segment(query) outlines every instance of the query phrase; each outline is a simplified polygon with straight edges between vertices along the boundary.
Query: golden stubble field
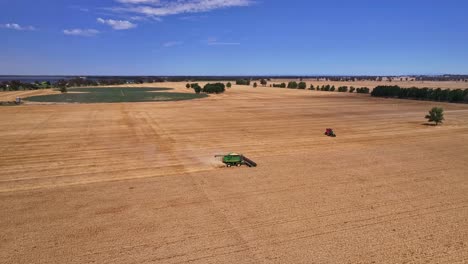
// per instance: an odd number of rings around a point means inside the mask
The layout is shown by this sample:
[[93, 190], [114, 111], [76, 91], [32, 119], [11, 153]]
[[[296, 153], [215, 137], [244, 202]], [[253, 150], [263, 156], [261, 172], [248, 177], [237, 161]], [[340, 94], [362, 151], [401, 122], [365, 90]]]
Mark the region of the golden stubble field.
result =
[[[64, 104], [46, 105], [28, 104], [16, 107], [0, 107], [0, 263], [329, 263], [467, 263], [468, 256], [468, 105], [372, 98], [367, 95], [235, 86], [224, 94], [198, 100], [175, 102], [70, 105]], [[260, 165], [256, 168], [222, 168], [213, 155], [231, 151], [243, 153]], [[437, 105], [446, 109], [446, 123], [440, 127], [426, 126], [423, 117], [430, 108]], [[338, 138], [328, 138], [322, 134], [327, 127], [335, 128]], [[156, 84], [187, 92], [183, 83]], [[3, 98], [20, 94], [0, 93]]]

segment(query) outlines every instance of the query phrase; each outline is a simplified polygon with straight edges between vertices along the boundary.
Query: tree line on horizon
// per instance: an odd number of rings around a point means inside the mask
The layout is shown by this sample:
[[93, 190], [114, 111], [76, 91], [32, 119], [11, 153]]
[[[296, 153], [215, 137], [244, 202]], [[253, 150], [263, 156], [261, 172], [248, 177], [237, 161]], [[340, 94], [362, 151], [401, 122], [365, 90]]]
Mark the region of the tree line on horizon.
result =
[[149, 78], [104, 78], [96, 80], [84, 78], [74, 78], [72, 79], [60, 79], [55, 82], [45, 81], [42, 82], [36, 81], [32, 83], [26, 82], [22, 82], [18, 80], [4, 81], [0, 83], [0, 91], [11, 91], [30, 90], [34, 90], [56, 88], [80, 87], [85, 86], [96, 86], [119, 85], [131, 83], [138, 84], [160, 82], [165, 81], [161, 79]]
[[[304, 82], [300, 82], [298, 83], [294, 81], [291, 82], [278, 84], [271, 84], [270, 87], [278, 88], [299, 89], [306, 89], [308, 85]], [[321, 85], [314, 86], [312, 83], [308, 89], [308, 90], [327, 91], [332, 91], [332, 92], [336, 90], [336, 87], [333, 85], [328, 85], [330, 84], [319, 86]], [[349, 90], [350, 93], [353, 93], [355, 90], [357, 93], [361, 93], [368, 94], [370, 91], [370, 89], [366, 87], [354, 88], [356, 87], [351, 86]], [[338, 92], [348, 92], [348, 86], [341, 86], [339, 87], [338, 88]]]
[[412, 99], [433, 101], [437, 101], [459, 103], [463, 102], [468, 104], [468, 89], [463, 90], [461, 89], [422, 88], [413, 87], [409, 88], [402, 88], [396, 85], [394, 86], [378, 86], [372, 91], [371, 95], [375, 97], [385, 97], [405, 99]]
[[[166, 81], [173, 81], [177, 82], [181, 81], [185, 82], [218, 81], [229, 81], [236, 82], [237, 85], [250, 85], [251, 82], [256, 81], [260, 82], [262, 78], [268, 81], [272, 79], [295, 79], [301, 82], [305, 79], [314, 79], [318, 81], [341, 82], [373, 81], [382, 82], [404, 81], [408, 81], [412, 82], [417, 81], [453, 81], [468, 82], [468, 75], [461, 75], [448, 74], [444, 75], [408, 75], [404, 76], [398, 75], [359, 75], [353, 76], [335, 75], [337, 76], [329, 75], [311, 75], [307, 76], [287, 75], [263, 76], [209, 76], [178, 76], [160, 77]], [[237, 80], [244, 80], [244, 83], [237, 83]]]

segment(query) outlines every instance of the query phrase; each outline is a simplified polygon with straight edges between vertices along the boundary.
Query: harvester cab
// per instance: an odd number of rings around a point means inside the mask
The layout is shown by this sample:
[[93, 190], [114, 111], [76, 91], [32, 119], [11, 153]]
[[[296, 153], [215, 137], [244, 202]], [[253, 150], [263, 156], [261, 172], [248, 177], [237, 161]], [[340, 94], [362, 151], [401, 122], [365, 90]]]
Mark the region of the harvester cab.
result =
[[258, 165], [257, 164], [243, 155], [241, 154], [234, 153], [230, 153], [226, 155], [215, 155], [215, 157], [220, 158], [222, 158], [222, 162], [228, 167], [236, 166], [239, 167], [243, 165], [247, 165], [249, 167], [255, 167]]
[[334, 137], [336, 137], [336, 135], [333, 130], [334, 129], [328, 128], [327, 128], [324, 134], [327, 136]]

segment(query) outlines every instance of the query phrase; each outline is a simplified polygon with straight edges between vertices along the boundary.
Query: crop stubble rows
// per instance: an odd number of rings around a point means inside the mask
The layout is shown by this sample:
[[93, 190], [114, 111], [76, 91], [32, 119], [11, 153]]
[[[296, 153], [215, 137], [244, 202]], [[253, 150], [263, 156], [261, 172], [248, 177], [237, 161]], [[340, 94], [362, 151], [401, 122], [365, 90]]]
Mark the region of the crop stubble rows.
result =
[[[7, 263], [27, 262], [76, 263], [95, 261], [101, 263], [144, 263], [157, 261], [163, 263], [197, 262], [202, 263], [236, 262], [347, 263], [401, 263], [405, 262], [462, 263], [467, 260], [468, 218], [468, 183], [466, 178], [468, 151], [468, 108], [464, 105], [443, 104], [447, 112], [447, 123], [440, 127], [424, 126], [422, 117], [433, 103], [403, 100], [376, 99], [357, 95], [341, 95], [318, 92], [233, 87], [227, 94], [198, 101], [163, 103], [22, 106], [2, 109], [1, 122], [10, 125], [0, 128], [2, 156], [0, 160], [0, 207], [5, 216], [1, 218], [3, 251], [0, 255]], [[259, 168], [222, 169], [212, 156], [230, 151], [242, 152], [259, 163]], [[339, 137], [329, 139], [322, 134], [326, 127], [334, 127]]]

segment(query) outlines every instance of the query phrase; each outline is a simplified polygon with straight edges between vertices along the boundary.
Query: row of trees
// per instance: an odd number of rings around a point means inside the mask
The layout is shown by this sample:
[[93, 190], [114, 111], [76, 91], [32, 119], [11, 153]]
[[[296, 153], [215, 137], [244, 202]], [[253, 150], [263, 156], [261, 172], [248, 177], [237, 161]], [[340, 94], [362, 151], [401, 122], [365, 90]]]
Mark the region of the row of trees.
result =
[[246, 79], [239, 79], [241, 80], [236, 80], [236, 84], [239, 85], [245, 85], [249, 86], [250, 84], [250, 80]]
[[[199, 82], [204, 81], [209, 82], [239, 79], [237, 80], [249, 81], [249, 84], [238, 84], [241, 85], [250, 85], [250, 82], [257, 81], [263, 86], [262, 79], [269, 81], [273, 78], [280, 79], [292, 79], [299, 80], [300, 83], [305, 79], [330, 82], [346, 82], [369, 81], [389, 82], [392, 81], [461, 81], [468, 82], [468, 75], [442, 75], [430, 76], [420, 75], [398, 76], [370, 76], [366, 75], [360, 76], [297, 76], [285, 75], [283, 76], [237, 76], [235, 79], [231, 76], [184, 76], [162, 77], [163, 81], [178, 81]], [[155, 77], [145, 77], [148, 78], [157, 78]]]
[[211, 94], [213, 93], [217, 94], [226, 92], [225, 91], [225, 85], [222, 83], [215, 83], [211, 84], [209, 83], [205, 85], [202, 91], [205, 93]]
[[225, 88], [227, 86], [229, 88], [231, 87], [231, 83], [229, 81], [225, 87], [225, 85], [226, 84], [220, 83], [215, 83], [211, 84], [211, 83], [206, 84], [203, 88], [197, 83], [193, 83], [191, 84], [187, 83], [186, 86], [187, 89], [191, 88], [194, 89], [195, 93], [199, 94], [201, 92], [210, 94], [214, 93], [217, 94], [225, 92]]
[[94, 86], [104, 85], [121, 85], [131, 83], [137, 84], [150, 83], [159, 82], [164, 81], [159, 79], [145, 78], [135, 78], [131, 79], [117, 78], [104, 78], [95, 80], [86, 78], [74, 78], [72, 79], [64, 80], [64, 79], [57, 81], [56, 86], [62, 85], [63, 86], [64, 84], [68, 87]]
[[10, 91], [29, 90], [48, 89], [52, 88], [75, 87], [89, 86], [110, 85], [120, 85], [128, 83], [137, 83], [152, 82], [155, 80], [137, 79], [132, 80], [120, 79], [111, 79], [107, 78], [105, 79], [93, 80], [85, 78], [75, 78], [71, 79], [61, 79], [53, 83], [46, 81], [42, 82], [36, 81], [32, 83], [22, 82], [18, 80], [6, 81], [0, 83], [0, 91]]
[[321, 87], [317, 85], [315, 88], [312, 84], [310, 87], [310, 90], [325, 91], [334, 91], [336, 90], [335, 86], [327, 85], [322, 85]]
[[[238, 79], [237, 81], [236, 79], [236, 84], [239, 85], [245, 85], [250, 86], [251, 80], [249, 79]], [[266, 86], [267, 84], [267, 79], [263, 79], [263, 78], [259, 80], [259, 81], [262, 86]], [[257, 87], [258, 85], [258, 83], [256, 82], [253, 83], [254, 87]]]
[[300, 82], [298, 83], [294, 81], [291, 82], [289, 82], [286, 86], [286, 83], [276, 84], [270, 84], [270, 87], [279, 88], [299, 89], [306, 89], [307, 87], [306, 83], [304, 82]]
[[348, 91], [348, 87], [346, 86], [340, 86], [342, 87], [338, 87], [338, 92], [347, 92]]
[[273, 84], [269, 87], [282, 88], [286, 88], [286, 83], [283, 83], [279, 84]]
[[[348, 86], [340, 86], [337, 91], [340, 92], [348, 92], [352, 93], [355, 91], [358, 93], [362, 93], [366, 94], [370, 92], [370, 89], [366, 87], [356, 88], [352, 86], [348, 88]], [[336, 89], [336, 87], [335, 86], [325, 85], [314, 87], [312, 84], [310, 87], [310, 90], [325, 91], [335, 91]]]
[[200, 85], [197, 83], [193, 83], [191, 84], [187, 83], [186, 88], [188, 89], [190, 88], [194, 89], [195, 93], [197, 94], [201, 93], [202, 89]]
[[10, 91], [31, 90], [47, 89], [54, 88], [59, 88], [61, 92], [66, 92], [67, 82], [65, 81], [60, 80], [52, 84], [48, 81], [40, 82], [37, 81], [33, 83], [24, 83], [20, 81], [14, 80], [12, 81], [8, 81], [0, 83], [0, 91]]
[[418, 88], [414, 87], [410, 88], [402, 88], [398, 86], [378, 86], [372, 91], [371, 95], [377, 97], [395, 97], [405, 99], [417, 99], [421, 100], [442, 101], [453, 102], [457, 103], [463, 102], [468, 103], [468, 89], [463, 90], [461, 89], [453, 89], [455, 90], [436, 88], [438, 89], [428, 88]]
[[52, 84], [49, 82], [44, 82], [38, 83], [40, 82], [28, 83], [22, 83], [24, 82], [13, 80], [15, 81], [5, 81], [0, 83], [0, 90], [3, 91], [11, 91], [28, 90], [32, 90], [45, 89], [52, 88]]
[[292, 89], [306, 89], [307, 87], [307, 86], [305, 82], [300, 82], [298, 83], [294, 81], [288, 83], [287, 88]]
[[447, 75], [425, 76], [426, 75], [415, 76], [415, 80], [418, 81], [453, 81], [468, 82], [468, 75], [457, 75], [445, 74]]
[[[298, 83], [294, 81], [293, 82], [289, 82], [286, 86], [286, 83], [276, 84], [271, 84], [270, 87], [280, 88], [299, 89], [306, 89], [307, 86], [305, 82], [300, 82]], [[370, 89], [366, 87], [356, 88], [355, 89], [352, 85], [349, 89], [348, 86], [340, 86], [342, 87], [338, 87], [338, 92], [348, 92], [352, 93], [355, 91], [358, 93], [369, 93]], [[320, 85], [314, 86], [312, 83], [309, 88], [309, 90], [326, 91], [335, 91], [337, 88], [333, 85], [326, 85], [318, 86]]]
[[366, 87], [362, 87], [360, 88], [356, 88], [356, 92], [359, 93], [365, 94], [369, 94], [370, 90], [370, 89]]
[[398, 81], [451, 81], [468, 82], [468, 75], [442, 75], [430, 76], [422, 75], [400, 76], [305, 76], [301, 77], [295, 76], [277, 76], [277, 78], [286, 79], [298, 78], [301, 82], [305, 78], [309, 79], [313, 79], [319, 81], [342, 82], [372, 81], [376, 81], [380, 82], [387, 81], [387, 82]]

